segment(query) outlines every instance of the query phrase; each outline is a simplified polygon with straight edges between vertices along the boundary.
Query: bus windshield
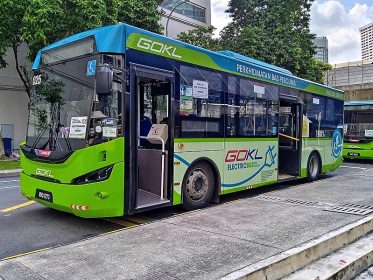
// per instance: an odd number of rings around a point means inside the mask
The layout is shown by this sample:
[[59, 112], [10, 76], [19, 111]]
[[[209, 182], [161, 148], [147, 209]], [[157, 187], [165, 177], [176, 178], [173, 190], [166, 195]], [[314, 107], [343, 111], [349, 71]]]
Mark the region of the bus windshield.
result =
[[73, 150], [84, 147], [86, 142], [86, 138], [87, 122], [91, 111], [94, 94], [94, 86], [95, 82], [94, 75], [87, 75], [87, 62], [95, 60], [96, 56], [90, 56], [82, 58], [42, 67], [34, 72], [33, 81], [34, 86], [31, 94], [29, 116], [27, 138], [27, 145], [36, 149], [61, 150]]
[[356, 140], [373, 139], [373, 105], [368, 105], [366, 106], [345, 106], [345, 138], [348, 140]]

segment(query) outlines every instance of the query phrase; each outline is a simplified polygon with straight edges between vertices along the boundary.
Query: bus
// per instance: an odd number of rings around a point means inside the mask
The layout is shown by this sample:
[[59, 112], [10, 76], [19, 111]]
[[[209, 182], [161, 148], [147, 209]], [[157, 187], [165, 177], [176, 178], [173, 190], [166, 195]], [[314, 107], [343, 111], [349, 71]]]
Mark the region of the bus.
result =
[[345, 102], [344, 107], [344, 136], [343, 153], [343, 157], [347, 159], [373, 159], [373, 100], [366, 100], [362, 101], [351, 101]]
[[218, 202], [221, 195], [300, 178], [315, 180], [322, 174], [335, 170], [342, 163], [343, 127], [343, 92], [294, 76], [290, 71], [229, 51], [213, 52], [125, 24], [97, 28], [70, 36], [40, 50], [33, 64], [33, 88], [30, 106], [26, 141], [21, 146], [21, 192], [28, 199], [36, 201], [48, 207], [71, 213], [81, 217], [107, 217], [127, 215], [162, 207], [181, 204], [187, 209], [201, 208], [211, 202]]

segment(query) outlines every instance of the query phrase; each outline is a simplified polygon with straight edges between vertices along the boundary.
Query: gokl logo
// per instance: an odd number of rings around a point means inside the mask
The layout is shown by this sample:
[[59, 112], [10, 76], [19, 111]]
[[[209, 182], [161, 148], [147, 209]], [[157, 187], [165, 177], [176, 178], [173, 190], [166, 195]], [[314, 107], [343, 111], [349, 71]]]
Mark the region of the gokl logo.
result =
[[51, 170], [41, 169], [43, 168], [37, 168], [35, 173], [40, 176], [53, 178], [53, 176]]
[[258, 155], [258, 149], [250, 149], [252, 150], [245, 149], [242, 149], [238, 150], [229, 150], [226, 155], [225, 160], [228, 163], [227, 168], [229, 170], [234, 170], [250, 168], [258, 167], [259, 165], [260, 164], [256, 161], [262, 159], [262, 156]]
[[262, 159], [262, 157], [258, 155], [258, 149], [246, 150], [248, 149], [244, 149], [240, 150], [229, 150], [226, 155], [225, 160], [225, 162], [233, 162], [246, 161], [250, 159], [253, 160], [257, 160]]
[[181, 56], [176, 54], [177, 48], [173, 46], [158, 42], [148, 39], [144, 38], [140, 38], [137, 44], [137, 47], [143, 49], [149, 50], [153, 52], [167, 55], [172, 57], [181, 58]]

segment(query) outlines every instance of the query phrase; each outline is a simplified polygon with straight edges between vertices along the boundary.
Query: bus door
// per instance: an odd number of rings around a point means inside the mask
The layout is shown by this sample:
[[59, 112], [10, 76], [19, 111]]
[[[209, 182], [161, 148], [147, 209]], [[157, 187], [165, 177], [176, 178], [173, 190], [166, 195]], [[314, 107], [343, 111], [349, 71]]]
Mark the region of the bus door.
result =
[[303, 109], [301, 100], [297, 97], [280, 94], [280, 105], [279, 116], [280, 116], [279, 125], [279, 180], [285, 180], [294, 178], [296, 176], [300, 176], [301, 168], [301, 139], [302, 139], [301, 135], [302, 111]]
[[165, 70], [143, 66], [135, 64], [131, 64], [130, 79], [131, 84], [130, 101], [130, 105], [126, 104], [129, 124], [127, 125], [128, 137], [131, 138], [130, 143], [126, 145], [126, 160], [125, 165], [130, 165], [126, 170], [126, 190], [128, 193], [125, 200], [127, 204], [128, 214], [139, 212], [171, 204], [171, 195], [170, 166], [173, 143], [172, 129], [173, 120], [171, 112], [171, 104], [173, 84], [173, 73]]

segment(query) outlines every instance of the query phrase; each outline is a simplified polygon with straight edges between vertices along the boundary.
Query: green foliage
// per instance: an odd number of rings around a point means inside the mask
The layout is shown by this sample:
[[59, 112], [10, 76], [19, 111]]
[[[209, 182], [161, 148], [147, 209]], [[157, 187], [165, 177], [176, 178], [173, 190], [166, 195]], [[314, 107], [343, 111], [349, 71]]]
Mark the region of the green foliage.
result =
[[143, 29], [151, 31], [157, 33], [162, 33], [163, 28], [160, 22], [161, 16], [161, 12], [157, 9], [159, 4], [163, 1], [160, 0], [122, 0], [120, 6], [118, 17], [118, 21], [133, 25]]
[[179, 40], [212, 50], [229, 50], [282, 67], [291, 71], [297, 76], [321, 83], [323, 83], [323, 77], [325, 73], [330, 67], [330, 65], [314, 60], [315, 48], [313, 43], [314, 35], [309, 31], [310, 11], [313, 0], [230, 0], [227, 11], [232, 19], [232, 22], [225, 27], [220, 34], [221, 39], [215, 39], [212, 37], [214, 29], [213, 27], [206, 28], [202, 27], [183, 33], [178, 36]]
[[21, 43], [25, 43], [29, 49], [29, 59], [33, 62], [38, 50], [49, 44], [73, 34], [86, 30], [101, 26], [113, 24], [120, 22], [131, 24], [141, 28], [160, 33], [162, 30], [160, 23], [161, 12], [157, 9], [160, 0], [144, 0], [142, 1], [134, 0], [48, 0], [0, 0], [0, 13], [2, 17], [0, 25], [0, 68], [6, 67], [7, 63], [5, 54], [8, 49], [12, 47], [16, 64], [16, 68], [29, 96], [31, 95], [29, 80], [29, 75], [23, 66], [18, 64], [18, 48]]
[[221, 50], [220, 40], [216, 38], [213, 38], [214, 32], [216, 28], [212, 26], [206, 27], [200, 26], [198, 27], [179, 34], [178, 33], [177, 39], [181, 41], [207, 49], [212, 50]]
[[300, 77], [323, 83], [323, 75], [328, 67], [325, 63], [316, 62], [314, 58], [315, 48], [313, 41], [315, 35], [310, 32], [309, 28], [310, 14], [310, 10], [313, 0], [230, 0], [227, 11], [230, 15], [233, 21], [224, 28], [221, 33], [222, 44], [225, 48], [287, 69], [291, 71], [296, 75]]

